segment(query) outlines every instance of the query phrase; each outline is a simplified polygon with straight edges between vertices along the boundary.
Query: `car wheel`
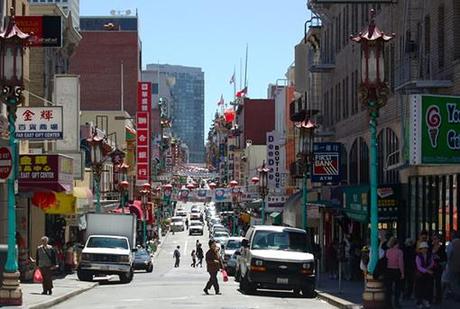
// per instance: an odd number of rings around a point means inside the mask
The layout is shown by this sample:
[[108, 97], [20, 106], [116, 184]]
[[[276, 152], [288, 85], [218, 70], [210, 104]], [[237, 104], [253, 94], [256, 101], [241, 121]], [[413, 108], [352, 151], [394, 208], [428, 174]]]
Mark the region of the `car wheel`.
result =
[[299, 296], [300, 296], [301, 289], [299, 288], [295, 288], [293, 291], [294, 295], [298, 297]]
[[93, 279], [93, 274], [89, 272], [81, 270], [78, 270], [77, 272], [77, 276], [80, 281], [84, 281], [91, 282]]
[[304, 297], [311, 298], [315, 296], [315, 289], [314, 285], [309, 285], [302, 287], [302, 294]]
[[134, 276], [133, 269], [132, 269], [127, 273], [121, 274], [120, 273], [119, 278], [122, 283], [130, 283], [133, 279], [133, 274]]
[[153, 270], [153, 264], [149, 264], [149, 265], [146, 270], [147, 273], [151, 273]]
[[250, 295], [256, 292], [256, 288], [254, 284], [250, 282], [248, 277], [248, 273], [247, 272], [245, 276], [241, 278], [239, 287], [242, 292], [247, 295]]

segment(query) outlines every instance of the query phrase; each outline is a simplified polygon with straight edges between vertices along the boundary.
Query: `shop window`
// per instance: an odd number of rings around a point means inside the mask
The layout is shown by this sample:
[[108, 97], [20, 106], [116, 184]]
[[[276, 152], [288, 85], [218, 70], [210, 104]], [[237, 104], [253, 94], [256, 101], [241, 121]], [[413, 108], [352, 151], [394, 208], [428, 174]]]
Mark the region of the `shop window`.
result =
[[377, 139], [378, 175], [378, 179], [379, 183], [399, 183], [399, 174], [397, 169], [391, 169], [391, 167], [399, 163], [399, 140], [396, 134], [393, 130], [389, 128], [384, 128], [378, 135]]

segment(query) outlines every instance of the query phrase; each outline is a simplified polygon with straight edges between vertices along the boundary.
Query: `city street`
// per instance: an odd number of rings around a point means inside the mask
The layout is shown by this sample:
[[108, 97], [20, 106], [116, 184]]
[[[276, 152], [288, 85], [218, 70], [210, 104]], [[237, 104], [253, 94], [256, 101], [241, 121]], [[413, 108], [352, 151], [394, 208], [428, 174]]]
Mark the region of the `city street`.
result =
[[[152, 304], [157, 308], [167, 309], [172, 308], [209, 308], [215, 309], [219, 308], [230, 309], [262, 308], [266, 309], [275, 308], [334, 308], [330, 305], [317, 299], [309, 299], [295, 296], [291, 293], [267, 291], [259, 291], [255, 296], [247, 296], [239, 292], [237, 283], [230, 277], [227, 283], [222, 282], [222, 278], [218, 277], [222, 295], [215, 295], [211, 288], [209, 297], [203, 293], [203, 288], [208, 278], [205, 265], [201, 268], [190, 268], [191, 260], [190, 254], [198, 238], [207, 249], [208, 233], [206, 228], [203, 236], [188, 236], [188, 232], [178, 232], [168, 235], [155, 262], [153, 274], [142, 271], [137, 271], [131, 284], [119, 284], [117, 277], [109, 281], [102, 281], [99, 286], [53, 308], [76, 308], [90, 308], [94, 309], [105, 308], [152, 308]], [[174, 268], [173, 250], [178, 244], [181, 248], [181, 263], [179, 268]]]

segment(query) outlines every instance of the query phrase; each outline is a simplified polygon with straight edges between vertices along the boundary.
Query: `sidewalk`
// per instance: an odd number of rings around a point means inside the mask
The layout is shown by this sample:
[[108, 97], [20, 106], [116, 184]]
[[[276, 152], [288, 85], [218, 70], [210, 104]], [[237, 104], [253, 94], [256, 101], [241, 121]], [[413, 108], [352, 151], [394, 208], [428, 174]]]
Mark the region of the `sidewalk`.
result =
[[98, 282], [83, 282], [78, 280], [76, 274], [72, 274], [60, 279], [55, 279], [53, 282], [54, 286], [53, 295], [41, 295], [42, 289], [41, 284], [25, 283], [21, 283], [21, 286], [23, 294], [23, 306], [14, 308], [22, 308], [35, 309], [48, 308], [64, 301], [72, 297], [82, 293], [98, 285]]
[[[342, 280], [341, 289], [339, 289], [339, 281], [336, 279], [329, 279], [328, 274], [322, 273], [317, 284], [317, 292], [319, 298], [339, 308], [354, 309], [362, 307], [362, 294], [364, 290], [364, 281], [348, 281]], [[453, 300], [444, 300], [442, 304], [436, 305], [432, 305], [431, 308], [436, 309], [442, 309], [446, 308], [451, 309], [456, 308], [460, 308], [460, 302], [456, 302]], [[401, 308], [405, 309], [416, 308], [415, 300], [409, 300], [405, 301], [401, 301]]]

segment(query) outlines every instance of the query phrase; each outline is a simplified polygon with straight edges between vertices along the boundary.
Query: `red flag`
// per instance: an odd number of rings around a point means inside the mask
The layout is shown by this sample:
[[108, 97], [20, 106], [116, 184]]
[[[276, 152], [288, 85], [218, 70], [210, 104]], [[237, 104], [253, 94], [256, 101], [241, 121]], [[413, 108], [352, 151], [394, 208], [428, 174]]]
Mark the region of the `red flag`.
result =
[[244, 88], [236, 93], [236, 97], [241, 98], [241, 97], [245, 97], [247, 93], [247, 87]]
[[218, 106], [224, 105], [224, 99], [222, 94], [221, 97], [219, 101], [218, 102]]

